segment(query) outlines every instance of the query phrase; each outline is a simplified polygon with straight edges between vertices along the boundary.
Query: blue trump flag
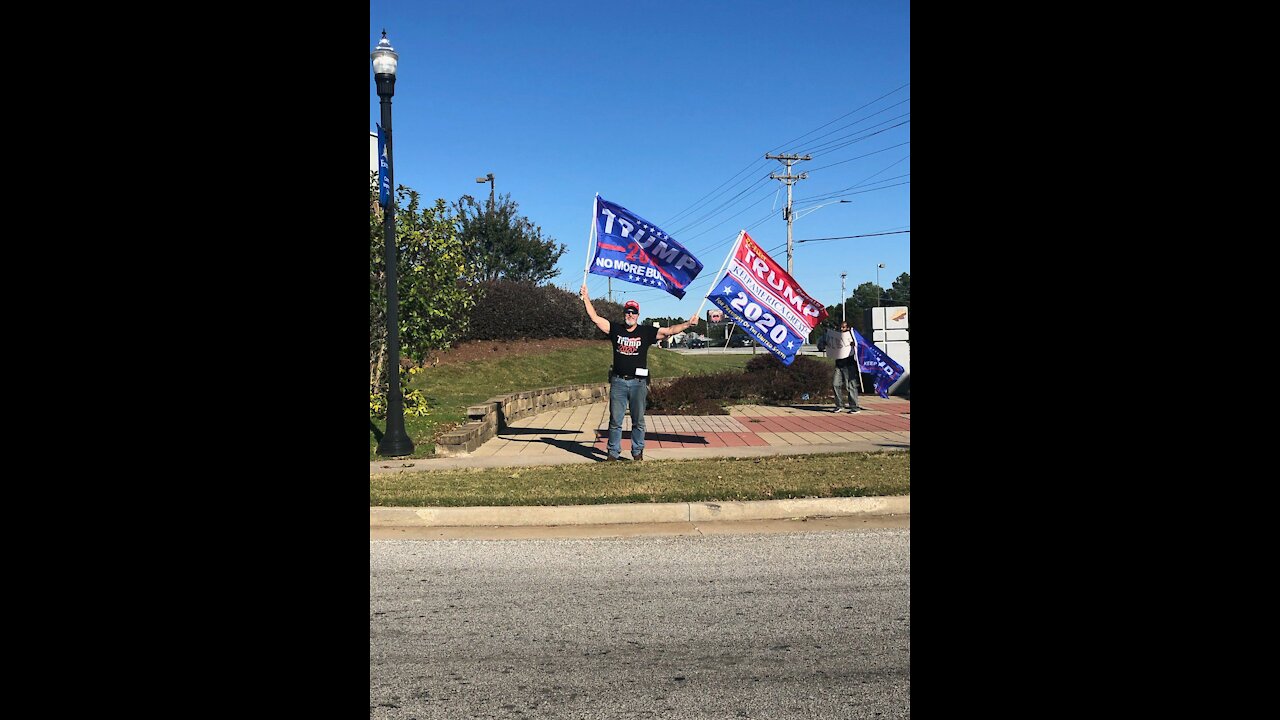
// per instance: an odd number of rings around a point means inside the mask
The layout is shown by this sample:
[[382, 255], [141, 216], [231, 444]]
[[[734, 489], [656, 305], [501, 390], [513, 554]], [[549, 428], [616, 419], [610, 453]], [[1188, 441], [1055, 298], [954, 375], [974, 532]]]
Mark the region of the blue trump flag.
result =
[[851, 328], [857, 342], [860, 368], [860, 372], [875, 375], [875, 388], [880, 397], [888, 398], [888, 388], [900, 379], [904, 374], [903, 367], [874, 345], [869, 344], [856, 330]]
[[389, 162], [386, 147], [386, 139], [379, 123], [377, 126], [379, 174], [379, 198], [380, 204], [384, 209], [388, 207], [391, 197], [391, 182]]
[[589, 272], [607, 276], [663, 290], [678, 298], [683, 298], [689, 285], [703, 269], [703, 264], [691, 253], [657, 226], [621, 206], [604, 200], [597, 195], [594, 223], [596, 234], [595, 254], [590, 263]]

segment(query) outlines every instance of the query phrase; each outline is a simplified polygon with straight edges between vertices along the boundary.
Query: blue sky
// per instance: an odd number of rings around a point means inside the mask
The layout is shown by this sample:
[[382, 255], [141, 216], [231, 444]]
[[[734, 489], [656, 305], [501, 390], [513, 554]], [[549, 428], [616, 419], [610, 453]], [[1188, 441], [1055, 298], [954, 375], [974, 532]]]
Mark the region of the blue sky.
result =
[[[421, 192], [425, 203], [439, 197], [451, 203], [464, 193], [486, 198], [490, 187], [474, 180], [492, 171], [498, 195], [510, 193], [519, 211], [568, 248], [553, 283], [577, 293], [586, 263], [593, 197], [597, 193], [660, 226], [698, 257], [706, 266], [682, 301], [662, 291], [613, 279], [614, 300], [637, 299], [645, 316], [690, 316], [701, 303], [739, 230], [744, 229], [786, 267], [785, 184], [767, 177], [786, 168], [765, 153], [812, 154], [813, 160], [794, 164], [792, 173], [810, 172], [792, 186], [795, 240], [910, 231], [910, 5], [904, 0], [820, 0], [784, 2], [686, 0], [682, 2], [448, 1], [370, 0], [370, 35], [364, 61], [369, 69], [369, 128], [381, 117], [368, 55], [385, 31], [400, 56], [393, 107], [395, 181]], [[910, 232], [794, 244], [794, 274], [801, 287], [828, 305], [839, 303], [844, 272], [846, 293], [878, 277], [885, 288], [910, 267]], [[593, 274], [586, 277], [592, 298], [606, 297], [607, 278]]]

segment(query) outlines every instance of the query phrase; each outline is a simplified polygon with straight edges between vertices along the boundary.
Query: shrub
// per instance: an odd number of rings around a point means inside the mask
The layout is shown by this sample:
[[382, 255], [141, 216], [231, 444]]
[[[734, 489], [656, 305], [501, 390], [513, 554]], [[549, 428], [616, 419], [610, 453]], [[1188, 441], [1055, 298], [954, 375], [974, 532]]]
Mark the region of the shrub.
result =
[[800, 401], [807, 392], [811, 401], [832, 394], [832, 368], [821, 362], [804, 356], [796, 356], [790, 366], [784, 366], [772, 353], [755, 357], [746, 364], [745, 375], [751, 378], [751, 387], [761, 399], [774, 404]]
[[729, 414], [723, 408], [724, 400], [741, 399], [749, 395], [746, 379], [742, 373], [730, 372], [680, 377], [662, 388], [651, 387], [645, 410], [654, 414], [677, 414], [694, 415]]
[[[478, 285], [479, 301], [472, 312], [470, 327], [463, 339], [476, 340], [564, 338], [599, 339], [600, 333], [586, 313], [580, 296], [551, 285], [537, 285], [531, 282], [500, 280]], [[621, 322], [623, 313], [619, 304], [593, 298], [593, 305], [600, 316]]]
[[[407, 365], [402, 358], [401, 365], [400, 381], [404, 416], [423, 417], [429, 415], [429, 407], [426, 397], [420, 389], [409, 389], [410, 378], [422, 371], [422, 368]], [[386, 420], [387, 415], [389, 390], [388, 383], [384, 382], [377, 393], [370, 393], [370, 417]]]
[[832, 397], [832, 369], [822, 362], [798, 355], [790, 366], [785, 366], [770, 354], [755, 357], [747, 363], [745, 372], [739, 373], [730, 371], [713, 374], [681, 377], [661, 389], [651, 389], [646, 409], [656, 414], [728, 414], [722, 407], [727, 401], [755, 400], [768, 404], [785, 404], [800, 401], [807, 392], [810, 401]]

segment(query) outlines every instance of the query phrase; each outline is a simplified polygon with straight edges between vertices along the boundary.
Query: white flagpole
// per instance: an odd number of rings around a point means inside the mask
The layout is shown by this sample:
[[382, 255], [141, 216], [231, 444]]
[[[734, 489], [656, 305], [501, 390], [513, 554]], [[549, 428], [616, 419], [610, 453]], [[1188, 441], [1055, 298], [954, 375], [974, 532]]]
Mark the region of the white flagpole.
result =
[[[713, 276], [714, 280], [713, 282], [718, 283], [720, 277], [731, 258], [733, 257], [737, 250], [746, 231], [740, 230], [739, 234], [726, 257], [719, 271]], [[703, 307], [707, 300], [711, 290], [714, 290], [715, 286], [713, 283], [707, 295], [704, 295], [702, 303], [699, 306], [695, 316], [700, 316]]]
[[857, 373], [861, 394], [865, 394], [865, 389], [861, 375], [861, 367], [859, 350], [859, 346], [853, 334], [852, 328], [850, 331], [850, 338], [854, 348], [855, 360], [857, 364]]
[[598, 202], [598, 193], [596, 193], [593, 202], [593, 209], [591, 223], [589, 232], [586, 262], [584, 265], [584, 275], [583, 284], [587, 284], [587, 278], [591, 261], [594, 254], [593, 250], [595, 242], [596, 221]]

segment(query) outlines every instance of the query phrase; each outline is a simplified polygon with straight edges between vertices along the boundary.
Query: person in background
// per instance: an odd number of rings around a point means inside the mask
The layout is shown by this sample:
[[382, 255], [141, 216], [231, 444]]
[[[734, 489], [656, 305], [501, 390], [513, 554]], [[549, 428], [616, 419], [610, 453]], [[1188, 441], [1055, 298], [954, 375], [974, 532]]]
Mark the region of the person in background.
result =
[[827, 356], [835, 360], [835, 368], [833, 376], [833, 387], [835, 398], [835, 407], [832, 412], [840, 413], [843, 405], [847, 405], [847, 413], [854, 414], [859, 413], [857, 381], [860, 370], [856, 349], [856, 342], [847, 322], [841, 320], [838, 331], [832, 326], [818, 341], [818, 351], [825, 351]]
[[609, 461], [621, 461], [621, 431], [624, 413], [629, 409], [632, 422], [631, 452], [633, 460], [642, 462], [645, 430], [644, 417], [650, 375], [647, 366], [647, 350], [650, 345], [683, 331], [696, 322], [696, 314], [686, 322], [666, 328], [639, 325], [639, 302], [629, 299], [624, 306], [624, 323], [620, 325], [599, 316], [589, 299], [585, 282], [580, 291], [588, 316], [597, 327], [610, 338], [613, 350], [613, 361], [609, 374], [610, 383], [609, 404], [610, 418], [607, 451]]

